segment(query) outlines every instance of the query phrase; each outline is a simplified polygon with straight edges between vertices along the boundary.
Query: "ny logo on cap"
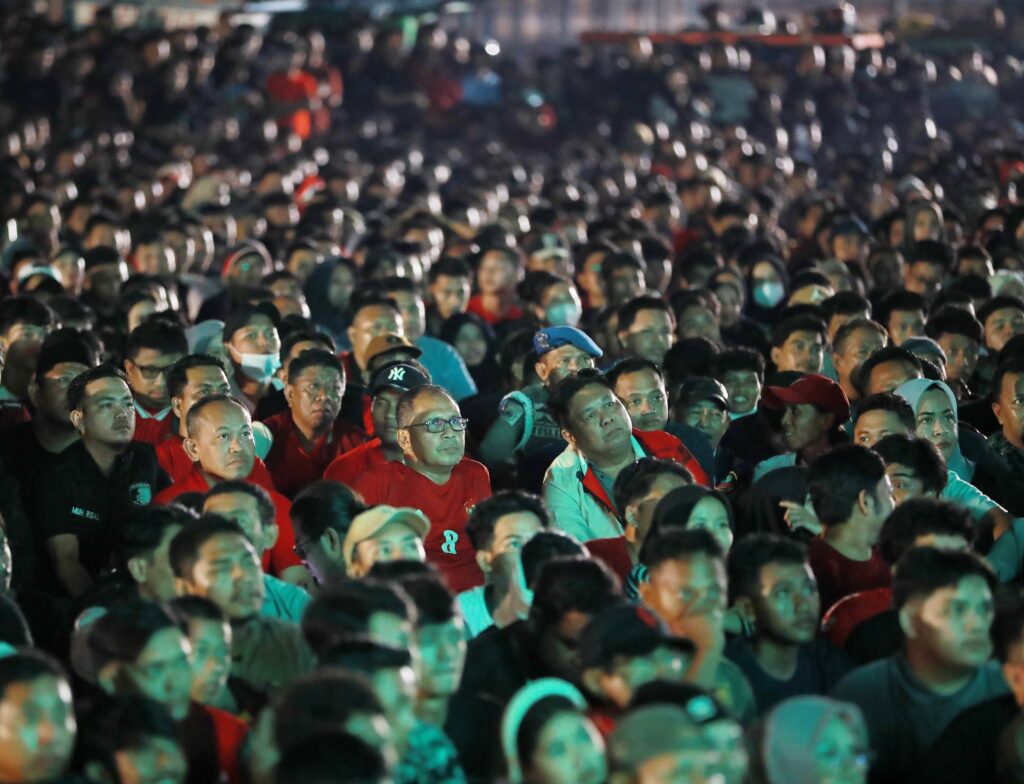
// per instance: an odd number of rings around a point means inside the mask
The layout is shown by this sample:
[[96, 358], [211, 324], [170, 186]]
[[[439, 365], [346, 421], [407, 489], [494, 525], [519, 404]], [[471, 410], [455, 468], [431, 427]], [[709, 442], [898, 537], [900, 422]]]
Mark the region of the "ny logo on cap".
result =
[[407, 370], [403, 367], [394, 367], [389, 371], [388, 378], [389, 381], [404, 381], [404, 376]]

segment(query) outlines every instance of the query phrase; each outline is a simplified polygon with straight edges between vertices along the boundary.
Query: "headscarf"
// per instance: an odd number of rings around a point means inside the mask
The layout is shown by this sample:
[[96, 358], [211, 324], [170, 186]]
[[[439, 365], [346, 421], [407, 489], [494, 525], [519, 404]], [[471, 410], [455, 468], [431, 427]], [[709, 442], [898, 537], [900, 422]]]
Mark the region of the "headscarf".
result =
[[568, 682], [561, 679], [548, 677], [532, 681], [518, 691], [509, 703], [502, 718], [501, 735], [502, 747], [507, 764], [510, 784], [523, 784], [523, 761], [519, 759], [517, 742], [520, 729], [527, 714], [540, 701], [550, 697], [561, 697], [582, 712], [587, 708], [586, 700], [578, 689]]
[[467, 324], [473, 324], [481, 329], [487, 346], [487, 351], [485, 357], [479, 364], [472, 367], [467, 367], [480, 393], [497, 392], [500, 388], [501, 370], [496, 358], [497, 350], [497, 340], [494, 328], [475, 313], [455, 313], [444, 321], [440, 329], [438, 337], [454, 347], [455, 340], [462, 327]]
[[814, 750], [825, 727], [836, 718], [846, 721], [867, 745], [867, 733], [862, 713], [856, 705], [818, 696], [798, 696], [780, 703], [769, 713], [765, 721], [762, 749], [766, 778], [770, 784], [815, 784], [819, 781], [815, 768]]
[[[339, 257], [329, 257], [316, 266], [308, 278], [303, 288], [312, 319], [317, 325], [329, 333], [335, 340], [336, 344], [343, 345], [347, 344], [346, 329], [349, 325], [347, 315], [329, 302], [329, 288], [334, 271], [340, 266], [349, 266], [349, 262]], [[358, 279], [358, 273], [352, 264], [353, 275]]]
[[[954, 416], [958, 420], [958, 410], [956, 397], [948, 385], [941, 381], [928, 379], [913, 379], [904, 383], [894, 390], [894, 394], [898, 395], [909, 403], [916, 417], [919, 404], [923, 395], [933, 388], [940, 388], [949, 399]], [[957, 443], [952, 454], [947, 462], [947, 468], [955, 473], [962, 479], [969, 482], [974, 475], [974, 465], [963, 457], [960, 449], [958, 433]]]

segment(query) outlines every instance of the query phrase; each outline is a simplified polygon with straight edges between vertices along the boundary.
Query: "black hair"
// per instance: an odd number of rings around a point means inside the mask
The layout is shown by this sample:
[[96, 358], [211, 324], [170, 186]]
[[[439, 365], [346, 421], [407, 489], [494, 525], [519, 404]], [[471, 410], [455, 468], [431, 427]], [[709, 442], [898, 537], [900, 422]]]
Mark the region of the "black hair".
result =
[[888, 328], [889, 322], [893, 313], [898, 312], [919, 311], [927, 315], [929, 309], [927, 302], [923, 296], [915, 292], [899, 289], [888, 294], [881, 300], [878, 316], [878, 320]]
[[206, 495], [207, 499], [220, 495], [233, 494], [242, 494], [253, 498], [257, 504], [261, 525], [265, 527], [274, 523], [275, 517], [275, 505], [269, 493], [263, 488], [255, 484], [241, 480], [224, 480], [212, 487]]
[[390, 614], [409, 621], [416, 620], [415, 610], [409, 598], [399, 585], [370, 579], [357, 581], [344, 581], [315, 596], [304, 611], [301, 623], [302, 633], [307, 643], [317, 656], [321, 656], [342, 642], [352, 639], [368, 639], [370, 619], [376, 613]]
[[436, 577], [439, 573], [436, 566], [429, 562], [410, 559], [406, 558], [393, 560], [379, 560], [372, 564], [367, 576], [374, 579], [390, 583], [401, 583], [405, 580], [422, 577]]
[[87, 386], [95, 381], [107, 378], [118, 378], [128, 386], [127, 378], [122, 371], [110, 364], [105, 363], [89, 369], [76, 376], [69, 384], [67, 394], [69, 410], [73, 411], [81, 410], [85, 400]]
[[287, 370], [289, 384], [294, 384], [298, 376], [306, 369], [312, 367], [325, 368], [336, 370], [340, 375], [343, 384], [345, 380], [345, 372], [342, 363], [334, 353], [319, 349], [308, 349], [303, 351], [289, 362]]
[[177, 743], [177, 727], [167, 708], [152, 698], [137, 694], [124, 694], [113, 696], [105, 696], [94, 704], [80, 723], [77, 756], [83, 766], [99, 763], [104, 768], [112, 781], [120, 781], [117, 771], [116, 753], [126, 750], [134, 750], [143, 747], [149, 738], [163, 738]]
[[1005, 376], [1009, 374], [1024, 374], [1024, 356], [1019, 356], [1010, 358], [998, 365], [993, 376], [992, 387], [992, 400], [998, 402], [1001, 393], [1002, 387]]
[[886, 465], [897, 464], [910, 468], [926, 490], [940, 495], [948, 482], [948, 471], [945, 460], [938, 448], [928, 440], [912, 435], [892, 434], [881, 439], [871, 449], [882, 458]]
[[619, 361], [608, 370], [605, 373], [607, 379], [613, 389], [621, 376], [638, 372], [649, 371], [653, 373], [660, 379], [664, 380], [663, 372], [658, 364], [650, 360], [640, 357], [629, 357]]
[[291, 746], [284, 750], [274, 770], [273, 784], [364, 784], [379, 784], [389, 779], [387, 762], [380, 750], [348, 732], [337, 730], [310, 733], [300, 738]]
[[651, 295], [640, 295], [626, 302], [617, 309], [618, 320], [617, 327], [617, 332], [626, 332], [634, 323], [638, 314], [644, 310], [657, 310], [667, 313], [674, 323], [675, 317], [672, 308], [664, 299]]
[[926, 335], [932, 339], [937, 340], [946, 334], [961, 335], [980, 344], [983, 339], [983, 327], [968, 311], [958, 307], [947, 306], [939, 309], [928, 319], [925, 329]]
[[953, 265], [953, 255], [951, 247], [946, 243], [937, 240], [925, 239], [914, 243], [907, 254], [906, 261], [908, 266], [921, 262], [941, 267], [944, 273], [949, 271]]
[[290, 331], [286, 335], [282, 336], [280, 354], [281, 360], [286, 360], [290, 355], [295, 345], [301, 342], [316, 342], [321, 343], [325, 346], [332, 352], [336, 350], [336, 345], [334, 340], [327, 333], [317, 329], [307, 328], [303, 328]]
[[592, 614], [622, 599], [616, 578], [601, 562], [586, 558], [556, 558], [549, 561], [541, 568], [534, 586], [534, 599], [529, 615], [528, 622], [537, 635], [561, 621], [566, 614], [572, 611]]
[[1024, 301], [1018, 297], [1009, 295], [998, 295], [987, 300], [977, 311], [977, 320], [984, 326], [989, 317], [993, 315], [996, 311], [1000, 310], [1013, 308], [1024, 312]]
[[163, 605], [154, 602], [137, 599], [117, 603], [107, 608], [107, 612], [94, 622], [87, 637], [88, 647], [99, 671], [110, 662], [134, 663], [150, 641], [157, 633], [170, 628], [178, 629], [173, 617]]
[[553, 528], [538, 533], [524, 544], [520, 552], [520, 556], [524, 579], [528, 588], [533, 588], [542, 569], [548, 562], [560, 558], [583, 558], [587, 556], [587, 552], [581, 544], [573, 537], [559, 530]]
[[436, 264], [431, 266], [427, 274], [428, 283], [433, 284], [442, 276], [453, 277], [468, 278], [472, 279], [473, 273], [471, 268], [467, 262], [457, 258], [448, 257], [440, 259]]
[[872, 320], [863, 318], [855, 318], [845, 324], [838, 329], [833, 340], [833, 354], [844, 354], [846, 343], [850, 340], [854, 333], [861, 329], [868, 329], [873, 330], [887, 339], [888, 333], [885, 327]]
[[133, 361], [141, 349], [152, 349], [165, 354], [188, 354], [188, 342], [184, 331], [181, 327], [162, 320], [158, 319], [146, 321], [140, 324], [130, 333], [127, 341], [124, 356], [128, 359]]
[[528, 773], [532, 768], [532, 761], [541, 735], [544, 729], [551, 720], [557, 716], [566, 713], [579, 713], [579, 709], [566, 696], [556, 695], [550, 695], [537, 700], [524, 714], [518, 728], [515, 739], [516, 752], [523, 772]]
[[176, 505], [167, 506], [147, 506], [135, 508], [116, 528], [116, 546], [117, 560], [122, 566], [126, 566], [128, 561], [137, 557], [149, 557], [158, 546], [168, 530], [176, 526], [181, 527], [196, 519], [195, 515]]
[[294, 529], [303, 539], [313, 542], [318, 542], [328, 528], [336, 530], [342, 540], [347, 533], [353, 519], [367, 508], [348, 487], [330, 480], [318, 480], [303, 487], [292, 501], [290, 516]]
[[854, 512], [861, 493], [865, 492], [877, 501], [876, 492], [878, 484], [885, 476], [885, 464], [879, 456], [865, 447], [854, 444], [844, 444], [834, 447], [820, 456], [810, 465], [807, 479], [809, 492], [818, 519], [828, 527], [846, 523]]
[[992, 288], [986, 278], [974, 273], [959, 275], [938, 293], [935, 301], [939, 302], [943, 297], [954, 293], [966, 295], [968, 304], [975, 300], [986, 300], [992, 296]]
[[241, 401], [229, 394], [221, 394], [217, 393], [206, 397], [196, 402], [190, 409], [186, 417], [186, 431], [190, 437], [194, 436], [198, 423], [198, 421], [206, 407], [222, 403], [228, 403], [237, 406], [248, 415], [248, 410]]
[[318, 657], [321, 665], [337, 667], [369, 677], [381, 670], [390, 670], [412, 665], [412, 657], [408, 651], [372, 642], [366, 639], [351, 637], [341, 640], [338, 644], [331, 647]]
[[228, 618], [217, 604], [208, 598], [196, 595], [186, 595], [176, 597], [167, 602], [167, 607], [175, 618], [183, 632], [187, 634], [189, 625], [193, 622], [204, 621], [215, 623], [219, 625], [227, 623]]
[[997, 602], [996, 613], [991, 630], [991, 634], [994, 645], [994, 653], [997, 660], [1001, 662], [1007, 662], [1012, 652], [1012, 648], [1020, 643], [1024, 629], [1024, 599], [1019, 592], [1014, 592], [1010, 597], [1000, 597], [1001, 601]]
[[453, 595], [444, 584], [436, 573], [408, 576], [398, 581], [401, 588], [411, 600], [416, 609], [417, 626], [445, 624], [462, 615], [458, 603]]
[[766, 368], [764, 357], [759, 352], [749, 348], [739, 347], [725, 349], [716, 355], [713, 362], [713, 377], [720, 381], [727, 372], [744, 371], [754, 372], [763, 381]]
[[614, 483], [613, 496], [619, 515], [624, 515], [626, 508], [636, 499], [647, 495], [658, 478], [668, 475], [677, 476], [688, 484], [693, 484], [695, 480], [691, 472], [676, 461], [656, 458], [647, 456], [640, 459], [621, 470]]
[[169, 397], [180, 397], [188, 383], [188, 370], [196, 368], [207, 367], [219, 369], [227, 376], [226, 370], [222, 361], [214, 356], [206, 354], [188, 354], [174, 363], [167, 372], [167, 389]]
[[492, 546], [495, 528], [498, 520], [505, 515], [520, 513], [529, 513], [535, 515], [541, 523], [542, 528], [549, 528], [551, 524], [550, 516], [542, 499], [538, 496], [519, 490], [510, 490], [500, 492], [476, 504], [470, 512], [465, 529], [474, 549], [478, 551], [487, 550]]
[[169, 549], [169, 560], [173, 573], [180, 579], [192, 579], [192, 574], [199, 557], [199, 551], [206, 542], [219, 535], [237, 535], [248, 541], [242, 529], [235, 523], [224, 516], [213, 514], [204, 514], [184, 527], [171, 541]]
[[614, 393], [613, 387], [604, 373], [599, 370], [591, 368], [584, 368], [574, 375], [564, 378], [558, 382], [550, 394], [548, 406], [559, 427], [570, 430], [570, 405], [576, 395], [588, 386], [597, 385], [602, 386]]
[[872, 411], [886, 411], [896, 415], [900, 423], [913, 433], [916, 427], [916, 420], [913, 409], [905, 399], [893, 393], [877, 393], [861, 399], [855, 406], [852, 420], [855, 426], [861, 416]]
[[50, 333], [44, 340], [40, 349], [35, 368], [35, 378], [40, 384], [47, 373], [57, 365], [66, 362], [76, 362], [90, 368], [98, 363], [98, 352], [91, 337], [73, 328], [60, 328]]
[[898, 505], [883, 524], [878, 542], [881, 555], [889, 565], [895, 565], [912, 546], [917, 538], [929, 534], [940, 534], [962, 536], [969, 545], [973, 543], [975, 535], [975, 526], [969, 511], [960, 505], [936, 498], [911, 498]]
[[681, 319], [683, 311], [692, 307], [699, 307], [709, 311], [717, 318], [721, 313], [721, 303], [717, 296], [710, 288], [698, 287], [694, 288], [679, 289], [670, 296], [670, 303], [676, 319]]
[[695, 375], [706, 376], [711, 375], [711, 369], [716, 361], [719, 351], [717, 346], [708, 338], [700, 336], [679, 339], [665, 354], [662, 365], [668, 388], [675, 389], [688, 377]]
[[8, 687], [14, 684], [31, 682], [43, 677], [50, 677], [60, 680], [68, 681], [68, 677], [62, 666], [58, 661], [42, 651], [34, 649], [20, 651], [7, 657], [0, 657], [0, 703], [4, 700]]
[[574, 285], [570, 279], [562, 275], [545, 270], [532, 270], [527, 273], [524, 278], [517, 286], [517, 292], [520, 299], [525, 302], [540, 306], [546, 291], [554, 286], [562, 284], [572, 287]]
[[369, 288], [364, 292], [360, 292], [358, 288], [354, 291], [350, 301], [349, 308], [351, 315], [351, 321], [354, 323], [359, 312], [364, 309], [371, 307], [382, 307], [390, 309], [400, 316], [400, 310], [394, 299], [383, 295], [377, 290]]
[[761, 570], [772, 563], [781, 563], [803, 565], [808, 562], [808, 552], [806, 546], [799, 542], [776, 534], [764, 533], [756, 533], [741, 539], [732, 547], [728, 555], [727, 564], [728, 583], [731, 602], [740, 597], [751, 598], [760, 592]]
[[342, 727], [356, 714], [381, 715], [383, 708], [369, 681], [363, 676], [328, 667], [316, 670], [291, 682], [274, 696], [272, 703], [275, 740], [280, 750], [290, 748], [313, 732]]
[[645, 564], [651, 572], [663, 563], [672, 560], [684, 560], [692, 556], [702, 554], [712, 559], [723, 560], [723, 553], [718, 543], [707, 530], [696, 528], [681, 529], [672, 528], [654, 537], [649, 537], [645, 542]]
[[897, 346], [889, 345], [879, 349], [871, 354], [861, 365], [852, 379], [855, 387], [862, 397], [866, 394], [870, 381], [870, 377], [875, 367], [890, 362], [902, 362], [911, 366], [923, 374], [922, 364], [919, 358], [907, 349]]
[[997, 579], [992, 567], [975, 552], [924, 547], [911, 547], [903, 556], [896, 566], [893, 579], [893, 607], [899, 611], [914, 597], [929, 596], [938, 590], [955, 585], [965, 578], [974, 576], [983, 579], [991, 589], [995, 590]]
[[840, 291], [821, 302], [820, 306], [830, 319], [836, 315], [857, 315], [866, 313], [870, 316], [872, 309], [870, 302], [860, 293], [853, 291]]
[[823, 343], [827, 342], [827, 328], [824, 322], [810, 314], [799, 314], [785, 318], [778, 323], [773, 330], [770, 337], [770, 345], [775, 348], [782, 347], [793, 333], [801, 331], [811, 332], [819, 334], [822, 338]]
[[0, 335], [5, 334], [9, 329], [17, 324], [28, 324], [33, 326], [50, 328], [57, 327], [56, 315], [46, 304], [34, 298], [27, 296], [16, 296], [0, 301]]

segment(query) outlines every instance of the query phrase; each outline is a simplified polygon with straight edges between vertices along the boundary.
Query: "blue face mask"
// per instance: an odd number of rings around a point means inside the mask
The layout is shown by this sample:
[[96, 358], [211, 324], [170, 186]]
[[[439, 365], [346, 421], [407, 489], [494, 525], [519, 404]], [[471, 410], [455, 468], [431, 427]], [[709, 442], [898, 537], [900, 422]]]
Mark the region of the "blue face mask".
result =
[[268, 382], [282, 365], [278, 354], [256, 354], [239, 352], [231, 347], [231, 353], [234, 360], [243, 374], [251, 380], [262, 384]]
[[577, 326], [582, 315], [580, 305], [574, 301], [570, 302], [561, 302], [554, 304], [547, 308], [545, 315], [547, 322], [552, 326]]
[[768, 280], [756, 283], [753, 288], [753, 298], [756, 303], [762, 307], [771, 308], [779, 304], [785, 296], [785, 288], [781, 282]]

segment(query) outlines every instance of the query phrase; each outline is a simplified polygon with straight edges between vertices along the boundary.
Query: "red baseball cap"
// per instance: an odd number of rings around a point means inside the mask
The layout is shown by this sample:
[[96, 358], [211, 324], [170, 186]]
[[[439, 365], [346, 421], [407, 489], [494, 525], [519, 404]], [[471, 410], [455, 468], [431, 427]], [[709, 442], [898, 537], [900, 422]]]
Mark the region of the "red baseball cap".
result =
[[788, 387], [768, 386], [763, 390], [762, 399], [768, 408], [781, 409], [788, 404], [812, 404], [833, 414], [836, 419], [836, 427], [846, 421], [850, 415], [850, 403], [845, 393], [837, 383], [820, 374], [807, 374]]

